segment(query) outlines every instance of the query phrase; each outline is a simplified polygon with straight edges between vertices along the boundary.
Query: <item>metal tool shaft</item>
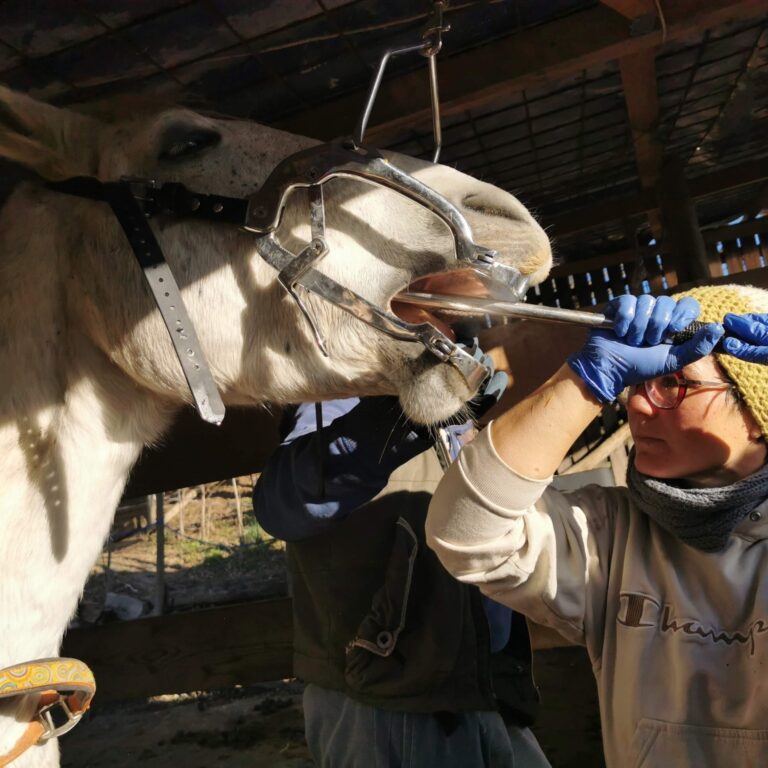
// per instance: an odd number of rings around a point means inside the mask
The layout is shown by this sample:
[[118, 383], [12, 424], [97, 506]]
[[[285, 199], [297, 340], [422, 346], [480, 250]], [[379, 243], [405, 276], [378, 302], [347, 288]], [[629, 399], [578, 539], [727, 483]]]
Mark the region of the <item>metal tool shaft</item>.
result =
[[492, 315], [551, 322], [581, 325], [594, 328], [613, 328], [613, 321], [601, 313], [591, 312], [529, 304], [521, 302], [506, 302], [474, 297], [452, 296], [438, 294], [417, 292], [405, 292], [397, 295], [396, 301], [417, 305], [427, 309], [431, 308], [445, 312], [454, 312], [466, 315]]

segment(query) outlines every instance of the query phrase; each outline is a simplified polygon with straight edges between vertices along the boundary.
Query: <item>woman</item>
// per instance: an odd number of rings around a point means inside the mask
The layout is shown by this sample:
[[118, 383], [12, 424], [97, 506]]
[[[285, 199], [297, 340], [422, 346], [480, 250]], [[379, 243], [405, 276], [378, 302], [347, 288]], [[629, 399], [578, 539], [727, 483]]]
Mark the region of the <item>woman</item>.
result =
[[[612, 303], [616, 330], [593, 332], [584, 348], [535, 393], [495, 421], [459, 457], [437, 489], [429, 510], [427, 537], [446, 567], [461, 581], [478, 584], [484, 593], [587, 647], [597, 679], [607, 765], [651, 767], [768, 766], [768, 474], [765, 437], [768, 432], [768, 368], [745, 360], [761, 359], [754, 334], [739, 333], [766, 318], [725, 318], [729, 338], [719, 347], [725, 315], [768, 312], [768, 292], [752, 288], [723, 286], [696, 289], [680, 300], [626, 296]], [[589, 487], [566, 495], [547, 488], [551, 476], [586, 425], [628, 386], [628, 418], [635, 443], [626, 488]], [[662, 343], [666, 336], [687, 326], [699, 313], [708, 326], [680, 346]]]

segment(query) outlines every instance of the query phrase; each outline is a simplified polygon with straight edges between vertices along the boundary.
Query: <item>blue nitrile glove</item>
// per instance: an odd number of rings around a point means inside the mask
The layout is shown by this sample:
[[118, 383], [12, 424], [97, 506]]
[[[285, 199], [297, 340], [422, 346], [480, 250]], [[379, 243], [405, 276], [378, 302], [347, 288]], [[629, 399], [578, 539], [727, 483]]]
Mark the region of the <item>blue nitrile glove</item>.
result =
[[724, 316], [723, 325], [727, 334], [722, 343], [722, 347], [727, 353], [744, 361], [764, 364], [768, 364], [768, 314], [751, 314], [737, 315], [729, 313]]
[[711, 353], [725, 331], [720, 324], [707, 324], [685, 343], [675, 345], [659, 342], [668, 335], [682, 330], [698, 317], [700, 310], [698, 302], [689, 296], [678, 301], [666, 296], [657, 297], [624, 295], [611, 301], [605, 314], [614, 319], [614, 330], [592, 330], [583, 349], [568, 358], [569, 365], [583, 380], [593, 395], [602, 403], [612, 402], [627, 386], [680, 370], [685, 366]]

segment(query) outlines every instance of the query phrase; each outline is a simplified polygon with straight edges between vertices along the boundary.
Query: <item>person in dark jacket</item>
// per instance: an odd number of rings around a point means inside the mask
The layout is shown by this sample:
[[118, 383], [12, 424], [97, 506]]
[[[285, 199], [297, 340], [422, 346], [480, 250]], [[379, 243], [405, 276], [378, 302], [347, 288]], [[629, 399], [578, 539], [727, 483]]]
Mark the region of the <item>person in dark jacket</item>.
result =
[[[302, 405], [286, 414], [283, 441], [265, 467], [254, 492], [254, 511], [263, 529], [286, 542], [294, 609], [294, 669], [305, 682], [304, 707], [307, 742], [319, 768], [471, 767], [546, 768], [548, 762], [530, 730], [538, 699], [530, 674], [530, 649], [525, 619], [452, 579], [424, 543], [424, 522], [432, 491], [444, 473], [433, 450], [432, 437], [407, 423], [394, 397], [338, 400], [316, 405]], [[474, 430], [471, 422], [447, 430], [453, 456]]]

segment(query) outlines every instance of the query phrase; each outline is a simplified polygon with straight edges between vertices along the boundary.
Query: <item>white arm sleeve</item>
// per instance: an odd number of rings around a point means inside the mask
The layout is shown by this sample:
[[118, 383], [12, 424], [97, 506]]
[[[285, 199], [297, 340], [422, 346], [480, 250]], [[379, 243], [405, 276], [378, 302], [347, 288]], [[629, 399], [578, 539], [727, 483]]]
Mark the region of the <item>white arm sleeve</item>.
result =
[[[465, 447], [438, 487], [431, 502], [427, 523], [427, 539], [446, 568], [461, 581], [478, 585], [485, 594], [531, 618], [535, 622], [552, 627], [573, 642], [589, 645], [600, 642], [603, 632], [607, 578], [613, 538], [613, 509], [625, 503], [622, 492], [592, 486], [567, 495], [546, 488], [551, 480], [533, 480], [517, 474], [501, 460], [492, 443], [488, 427], [471, 444]], [[591, 647], [592, 658], [600, 657], [600, 647]]]

